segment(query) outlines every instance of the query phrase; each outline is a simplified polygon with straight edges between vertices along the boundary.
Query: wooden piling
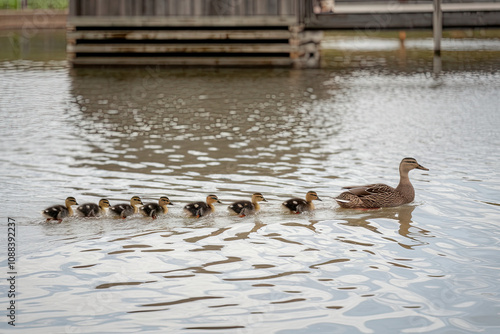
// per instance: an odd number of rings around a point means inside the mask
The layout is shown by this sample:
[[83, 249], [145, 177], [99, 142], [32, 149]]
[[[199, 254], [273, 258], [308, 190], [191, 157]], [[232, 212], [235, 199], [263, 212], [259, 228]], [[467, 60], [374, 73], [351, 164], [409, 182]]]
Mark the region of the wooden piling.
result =
[[441, 51], [442, 26], [442, 15], [441, 0], [433, 0], [433, 29], [434, 49], [434, 53], [439, 55]]

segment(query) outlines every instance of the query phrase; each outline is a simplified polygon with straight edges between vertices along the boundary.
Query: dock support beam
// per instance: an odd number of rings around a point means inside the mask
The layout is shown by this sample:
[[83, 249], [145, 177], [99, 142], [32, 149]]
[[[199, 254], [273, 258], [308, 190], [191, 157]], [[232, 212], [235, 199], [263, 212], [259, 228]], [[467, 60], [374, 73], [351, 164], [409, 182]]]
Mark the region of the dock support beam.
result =
[[434, 53], [439, 55], [441, 51], [442, 26], [442, 15], [441, 0], [433, 0], [433, 29], [434, 49]]

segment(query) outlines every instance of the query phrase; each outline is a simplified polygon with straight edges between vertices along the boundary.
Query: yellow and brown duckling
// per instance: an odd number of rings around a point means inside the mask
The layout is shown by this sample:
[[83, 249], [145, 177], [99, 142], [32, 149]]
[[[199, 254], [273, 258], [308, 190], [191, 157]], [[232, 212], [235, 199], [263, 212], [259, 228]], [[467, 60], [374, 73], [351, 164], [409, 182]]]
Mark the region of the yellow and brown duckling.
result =
[[254, 214], [260, 210], [260, 206], [258, 202], [262, 201], [267, 203], [267, 201], [261, 193], [253, 193], [251, 201], [245, 201], [247, 200], [239, 201], [235, 202], [228, 206], [228, 210], [233, 214], [239, 215], [240, 217], [244, 217], [248, 215]]
[[106, 199], [101, 199], [98, 204], [92, 203], [86, 203], [81, 205], [77, 207], [76, 211], [79, 216], [84, 217], [97, 217], [106, 215], [106, 211], [110, 206], [110, 202]]
[[139, 213], [138, 212], [138, 206], [143, 204], [141, 200], [138, 196], [133, 196], [130, 201], [130, 204], [125, 203], [121, 204], [119, 204], [109, 207], [109, 213], [113, 216], [119, 218], [123, 218], [123, 219], [133, 214]]
[[321, 201], [321, 200], [315, 191], [310, 191], [306, 193], [305, 199], [295, 198], [290, 199], [282, 203], [282, 206], [292, 213], [296, 213], [297, 214], [309, 211], [312, 211], [316, 208], [312, 202], [313, 200], [317, 200]]
[[169, 199], [168, 197], [164, 196], [163, 196], [159, 199], [159, 203], [148, 203], [140, 207], [140, 211], [144, 216], [149, 217], [155, 219], [160, 215], [166, 214], [168, 212], [168, 208], [167, 205], [173, 205], [173, 204]]
[[206, 203], [204, 202], [197, 202], [191, 203], [185, 206], [183, 210], [189, 216], [198, 218], [207, 215], [211, 213], [215, 210], [213, 203], [221, 203], [221, 202], [216, 195], [210, 194], [212, 195], [208, 195], [206, 199]]
[[42, 213], [43, 216], [46, 217], [46, 221], [55, 220], [61, 222], [63, 218], [73, 215], [73, 211], [71, 207], [73, 205], [79, 205], [74, 197], [67, 197], [65, 201], [65, 205], [55, 205], [45, 209]]
[[413, 158], [404, 158], [399, 165], [400, 181], [396, 189], [385, 184], [372, 184], [360, 186], [352, 186], [342, 188], [349, 190], [334, 198], [342, 208], [357, 208], [368, 209], [386, 207], [392, 207], [413, 202], [415, 195], [415, 191], [409, 179], [409, 172], [414, 169], [418, 169], [427, 171], [430, 170], [421, 165]]

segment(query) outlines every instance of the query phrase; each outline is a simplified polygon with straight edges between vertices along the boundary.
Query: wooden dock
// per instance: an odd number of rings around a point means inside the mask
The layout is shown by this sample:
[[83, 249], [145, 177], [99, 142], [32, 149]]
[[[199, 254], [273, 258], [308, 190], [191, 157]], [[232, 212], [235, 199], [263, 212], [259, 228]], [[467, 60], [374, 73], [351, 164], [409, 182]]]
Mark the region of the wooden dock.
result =
[[[333, 12], [315, 14], [311, 8], [305, 8], [304, 21], [307, 29], [354, 29], [358, 30], [411, 29], [432, 29], [433, 1], [422, 2], [406, 2], [388, 1], [384, 3], [379, 1], [371, 3], [351, 2], [342, 2], [336, 3]], [[477, 2], [457, 2], [453, 3], [447, 2], [442, 2], [443, 28], [474, 28], [478, 27], [489, 28], [500, 28], [500, 2], [493, 1]]]
[[[332, 12], [317, 12], [317, 0], [188, 0], [184, 1], [166, 0], [70, 0], [67, 28], [67, 52], [70, 63], [74, 66], [99, 65], [232, 66], [279, 66], [299, 68], [319, 67], [322, 29], [355, 29], [367, 31], [386, 29], [428, 29], [433, 27], [433, 3], [391, 2], [366, 4], [359, 1], [336, 3]], [[442, 3], [442, 27], [500, 27], [500, 2]]]
[[68, 22], [68, 56], [73, 66], [92, 65], [165, 65], [232, 66], [279, 66], [301, 68], [319, 66], [319, 48], [322, 35], [320, 31], [308, 32], [297, 20], [298, 1], [294, 0], [259, 0], [251, 1], [235, 0], [218, 1], [202, 0], [180, 1], [159, 0], [145, 1], [119, 0], [100, 2], [88, 0], [71, 0]]

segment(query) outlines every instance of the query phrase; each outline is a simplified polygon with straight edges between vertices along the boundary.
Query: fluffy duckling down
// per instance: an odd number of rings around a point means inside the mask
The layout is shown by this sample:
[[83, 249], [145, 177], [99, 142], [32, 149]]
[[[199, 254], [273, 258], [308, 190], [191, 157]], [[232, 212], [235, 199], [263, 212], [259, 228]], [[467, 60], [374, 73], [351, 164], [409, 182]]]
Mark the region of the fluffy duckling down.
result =
[[253, 193], [251, 201], [244, 200], [235, 202], [228, 206], [228, 209], [231, 214], [239, 215], [240, 217], [244, 217], [248, 215], [254, 214], [260, 210], [260, 206], [258, 202], [262, 201], [267, 203], [267, 201], [261, 193]]
[[158, 203], [148, 203], [140, 207], [140, 211], [144, 216], [149, 217], [156, 219], [159, 215], [163, 215], [167, 213], [168, 209], [167, 205], [173, 205], [173, 204], [169, 199], [168, 197], [164, 196], [162, 196], [159, 201]]
[[316, 208], [312, 202], [313, 200], [317, 200], [321, 201], [316, 192], [314, 191], [310, 191], [306, 193], [305, 199], [297, 198], [293, 198], [286, 201], [282, 203], [282, 207], [287, 211], [298, 214], [305, 212], [312, 211]]
[[199, 218], [211, 214], [215, 209], [213, 203], [221, 203], [217, 196], [213, 194], [206, 196], [206, 202], [196, 202], [188, 204], [183, 208], [184, 212], [190, 217], [194, 217]]
[[64, 217], [65, 218], [74, 214], [71, 205], [79, 205], [74, 197], [67, 197], [65, 201], [65, 205], [56, 205], [49, 207], [42, 211], [42, 215], [45, 217], [47, 222], [51, 220], [56, 220], [60, 223]]
[[109, 207], [109, 213], [113, 216], [117, 218], [123, 218], [123, 219], [131, 215], [138, 213], [138, 206], [143, 204], [141, 200], [138, 196], [133, 196], [130, 201], [130, 204], [125, 203], [119, 204]]

